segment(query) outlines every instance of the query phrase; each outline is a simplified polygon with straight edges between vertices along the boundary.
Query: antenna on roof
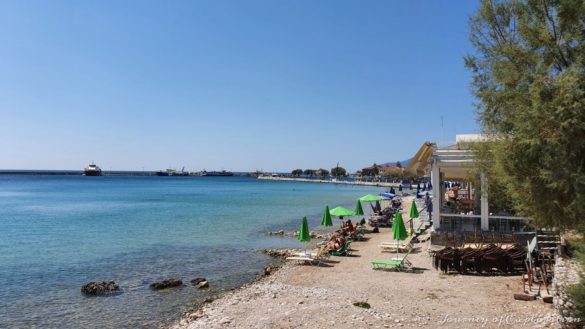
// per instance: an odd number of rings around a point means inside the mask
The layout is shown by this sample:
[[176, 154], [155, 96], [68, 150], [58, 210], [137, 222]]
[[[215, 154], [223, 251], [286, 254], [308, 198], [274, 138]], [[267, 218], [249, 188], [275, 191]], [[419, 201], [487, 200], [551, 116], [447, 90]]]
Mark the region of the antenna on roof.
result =
[[443, 143], [445, 142], [444, 131], [444, 119], [442, 115], [441, 116], [441, 134], [442, 134], [441, 138], [441, 142]]

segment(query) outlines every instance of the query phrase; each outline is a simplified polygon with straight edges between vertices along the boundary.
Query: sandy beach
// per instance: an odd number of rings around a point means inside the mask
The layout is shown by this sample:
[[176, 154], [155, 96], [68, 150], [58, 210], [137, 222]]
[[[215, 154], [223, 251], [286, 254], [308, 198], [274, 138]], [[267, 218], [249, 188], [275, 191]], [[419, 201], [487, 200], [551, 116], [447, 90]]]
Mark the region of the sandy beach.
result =
[[[329, 328], [390, 328], [394, 327], [469, 328], [557, 328], [552, 305], [538, 301], [518, 301], [513, 299], [513, 294], [522, 292], [520, 276], [503, 276], [445, 275], [432, 268], [432, 260], [427, 251], [427, 243], [415, 244], [417, 252], [408, 256], [416, 270], [412, 272], [401, 272], [374, 270], [368, 261], [375, 259], [387, 259], [394, 256], [390, 253], [382, 252], [378, 246], [380, 242], [392, 240], [390, 229], [382, 228], [379, 234], [368, 234], [369, 240], [352, 243], [352, 257], [333, 257], [323, 266], [300, 265], [287, 263], [277, 272], [258, 281], [226, 294], [221, 298], [205, 305], [194, 313], [188, 314], [174, 329], [219, 328]], [[354, 306], [354, 302], [368, 302], [370, 309]]]

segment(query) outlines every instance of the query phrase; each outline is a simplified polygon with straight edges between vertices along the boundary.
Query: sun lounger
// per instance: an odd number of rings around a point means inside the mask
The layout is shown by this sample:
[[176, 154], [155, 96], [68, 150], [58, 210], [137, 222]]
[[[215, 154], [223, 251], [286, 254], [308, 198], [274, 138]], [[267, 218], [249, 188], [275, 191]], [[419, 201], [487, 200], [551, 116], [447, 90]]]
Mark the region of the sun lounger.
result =
[[396, 258], [388, 260], [371, 260], [370, 262], [373, 266], [374, 269], [395, 269], [399, 271], [406, 269], [413, 265], [409, 262], [407, 258], [410, 253], [412, 249], [410, 249], [404, 256], [400, 258]]
[[288, 257], [285, 259], [288, 261], [295, 261], [303, 263], [309, 263], [318, 266], [325, 258], [329, 256], [328, 250], [327, 246], [322, 246], [317, 253], [299, 253], [294, 256]]
[[379, 247], [383, 249], [385, 251], [394, 251], [398, 250], [398, 251], [411, 249], [413, 247], [412, 243], [413, 235], [409, 236], [406, 240], [397, 242], [396, 241], [388, 242], [383, 242], [379, 244]]
[[348, 256], [351, 254], [349, 250], [349, 249], [351, 242], [345, 242], [343, 246], [340, 249], [336, 250], [329, 250], [329, 254], [336, 256]]

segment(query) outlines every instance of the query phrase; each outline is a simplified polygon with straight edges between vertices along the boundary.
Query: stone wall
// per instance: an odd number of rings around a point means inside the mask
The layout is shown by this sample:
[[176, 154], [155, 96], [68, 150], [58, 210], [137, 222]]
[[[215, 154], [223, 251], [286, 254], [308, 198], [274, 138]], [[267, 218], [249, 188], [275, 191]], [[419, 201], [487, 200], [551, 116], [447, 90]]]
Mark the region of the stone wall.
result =
[[553, 302], [559, 320], [563, 328], [580, 328], [575, 322], [575, 307], [573, 302], [570, 298], [567, 291], [568, 286], [579, 283], [580, 279], [580, 266], [576, 260], [572, 259], [557, 257], [555, 265], [554, 278], [552, 284]]

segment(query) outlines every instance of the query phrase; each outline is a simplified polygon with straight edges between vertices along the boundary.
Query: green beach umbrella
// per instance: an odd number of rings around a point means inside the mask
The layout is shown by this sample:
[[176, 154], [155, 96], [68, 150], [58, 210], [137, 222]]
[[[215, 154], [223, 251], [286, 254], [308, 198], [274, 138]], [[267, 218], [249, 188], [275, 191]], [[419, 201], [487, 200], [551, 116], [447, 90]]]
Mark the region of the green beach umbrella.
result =
[[364, 215], [364, 212], [360, 201], [359, 198], [356, 202], [356, 203], [355, 212], [354, 210], [355, 215]]
[[309, 242], [310, 240], [310, 235], [307, 220], [306, 216], [304, 217], [303, 217], [300, 229], [297, 236], [297, 239], [302, 242]]
[[326, 206], [324, 213], [323, 213], [321, 225], [324, 226], [333, 226], [332, 222], [331, 217], [330, 211], [328, 206]]
[[397, 211], [392, 225], [393, 235], [394, 240], [396, 240], [397, 244], [397, 252], [399, 248], [399, 241], [405, 240], [407, 238], [408, 234], [404, 225], [403, 219], [400, 211]]
[[368, 194], [364, 196], [360, 198], [359, 197], [359, 201], [366, 202], [371, 202], [380, 201], [384, 199], [380, 196], [369, 194]]
[[420, 217], [419, 216], [419, 213], [415, 202], [413, 198], [412, 204], [410, 210], [410, 217], [411, 219]]
[[338, 206], [339, 207], [334, 208], [330, 210], [330, 215], [337, 217], [353, 216], [354, 214], [354, 212], [346, 208]]
[[[304, 216], [302, 220], [300, 229], [297, 236], [297, 239], [302, 242], [309, 242], [311, 238], [310, 239], [310, 235], [307, 220], [306, 216]], [[305, 247], [305, 254], [307, 253]]]

